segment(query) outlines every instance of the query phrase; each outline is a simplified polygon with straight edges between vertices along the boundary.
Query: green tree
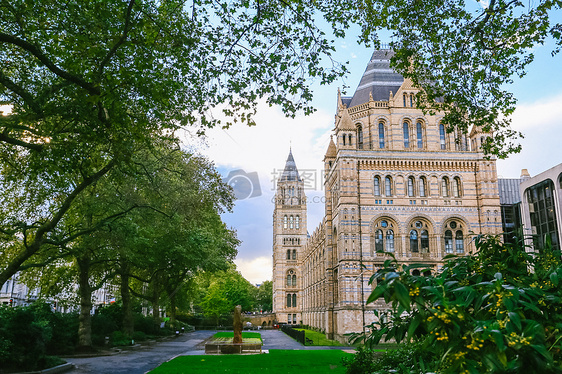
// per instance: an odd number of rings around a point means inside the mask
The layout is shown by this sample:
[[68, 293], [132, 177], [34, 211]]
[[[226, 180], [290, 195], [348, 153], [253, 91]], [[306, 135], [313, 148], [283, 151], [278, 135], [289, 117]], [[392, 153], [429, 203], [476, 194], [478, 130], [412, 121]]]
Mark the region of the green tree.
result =
[[255, 306], [263, 311], [273, 311], [272, 303], [273, 305], [273, 285], [272, 281], [264, 281], [257, 289]]
[[510, 116], [515, 108], [516, 99], [508, 88], [514, 79], [524, 76], [534, 57], [534, 48], [543, 45], [550, 37], [555, 43], [553, 54], [557, 54], [562, 46], [562, 25], [555, 21], [562, 6], [561, 1], [543, 0], [528, 2], [513, 0], [492, 0], [488, 2], [468, 2], [455, 0], [433, 1], [395, 1], [389, 0], [331, 1], [320, 1], [320, 7], [332, 25], [337, 35], [344, 35], [350, 25], [354, 23], [361, 27], [359, 42], [379, 47], [386, 40], [395, 52], [391, 65], [405, 77], [411, 79], [414, 85], [424, 89], [417, 95], [417, 104], [429, 111], [442, 111], [445, 116], [443, 121], [450, 124], [450, 130], [470, 131], [470, 125], [475, 125], [492, 134], [484, 144], [486, 151], [504, 158], [512, 152], [518, 152], [520, 147], [516, 140], [520, 134], [510, 128]]
[[252, 310], [255, 297], [255, 287], [251, 284], [233, 267], [225, 271], [220, 271], [212, 275], [210, 283], [205, 295], [200, 304], [205, 316], [215, 318], [218, 325], [220, 316], [232, 314], [235, 306], [241, 305], [243, 312]]
[[[91, 324], [92, 292], [111, 281], [120, 287], [124, 313], [123, 328], [131, 337], [134, 329], [132, 318], [130, 289], [131, 283], [130, 278], [143, 279], [150, 287], [155, 317], [159, 320], [159, 304], [164, 294], [168, 294], [168, 302], [175, 303], [178, 291], [190, 275], [200, 269], [214, 270], [226, 268], [236, 253], [237, 240], [234, 232], [226, 228], [218, 214], [232, 207], [232, 193], [212, 164], [202, 157], [193, 156], [173, 146], [162, 143], [157, 150], [152, 149], [136, 153], [133, 157], [131, 166], [96, 183], [88, 194], [81, 195], [62, 221], [61, 226], [70, 230], [81, 226], [90, 227], [99, 217], [110, 216], [115, 219], [105, 221], [105, 225], [85, 236], [79, 236], [57, 250], [57, 255], [68, 263], [72, 261], [73, 267], [63, 266], [58, 262], [47, 268], [54, 274], [70, 274], [68, 279], [57, 278], [56, 285], [78, 283], [78, 297], [81, 308], [79, 334], [79, 346], [91, 347]], [[29, 279], [40, 279], [42, 292], [53, 292], [44, 277], [37, 278], [37, 272], [29, 272]], [[31, 265], [44, 275], [44, 264]], [[55, 253], [42, 252], [51, 256], [47, 259], [55, 258]], [[176, 310], [172, 307], [172, 316]]]
[[510, 372], [549, 373], [558, 373], [562, 371], [562, 341], [560, 332], [562, 327], [562, 295], [559, 285], [562, 274], [561, 253], [548, 246], [533, 253], [527, 253], [521, 244], [501, 243], [498, 237], [478, 237], [476, 243], [477, 253], [462, 257], [449, 256], [441, 272], [429, 277], [411, 275], [413, 269], [425, 267], [422, 265], [400, 266], [395, 260], [388, 260], [383, 268], [371, 277], [371, 283], [377, 283], [367, 302], [383, 299], [392, 306], [392, 312], [370, 326], [373, 332], [367, 336], [366, 343], [375, 345], [382, 339], [395, 339], [398, 343], [412, 341], [420, 342], [422, 350], [430, 354], [431, 358], [418, 368], [446, 373], [506, 373]]
[[312, 76], [324, 83], [332, 82], [343, 70], [329, 61], [323, 66], [321, 58], [329, 58], [333, 48], [324, 35], [311, 21], [312, 8], [275, 2], [251, 4], [245, 1], [209, 1], [187, 2], [178, 0], [80, 1], [16, 1], [0, 0], [0, 102], [13, 105], [12, 115], [0, 117], [0, 184], [1, 194], [0, 231], [4, 237], [0, 273], [1, 285], [31, 258], [51, 245], [59, 246], [81, 235], [87, 235], [105, 222], [92, 222], [93, 226], [76, 228], [65, 236], [57, 227], [81, 195], [119, 166], [130, 165], [132, 154], [164, 137], [174, 138], [177, 130], [190, 128], [199, 133], [219, 123], [211, 110], [222, 104], [229, 119], [223, 126], [236, 122], [253, 123], [252, 117], [259, 98], [265, 98], [271, 104], [280, 104], [289, 116], [299, 110], [311, 113], [309, 80]]

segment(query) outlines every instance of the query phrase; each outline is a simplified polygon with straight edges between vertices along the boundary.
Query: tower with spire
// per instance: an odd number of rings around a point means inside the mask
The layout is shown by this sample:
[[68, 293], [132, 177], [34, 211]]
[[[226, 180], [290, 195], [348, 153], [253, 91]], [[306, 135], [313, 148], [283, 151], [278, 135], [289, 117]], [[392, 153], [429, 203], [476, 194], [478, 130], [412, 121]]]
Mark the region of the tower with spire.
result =
[[[420, 90], [389, 67], [393, 52], [388, 49], [374, 52], [353, 96], [344, 98], [338, 90], [336, 112], [333, 131], [324, 159], [325, 216], [309, 237], [304, 226], [306, 208], [302, 184], [291, 151], [277, 188], [274, 222], [274, 308], [280, 322], [304, 324], [326, 332], [327, 337], [344, 341], [346, 334], [361, 331], [390, 307], [382, 302], [367, 305], [366, 301], [372, 290], [367, 280], [392, 257], [403, 264], [422, 264], [421, 268], [411, 270], [414, 276], [428, 276], [440, 270], [448, 254], [462, 255], [474, 250], [473, 234], [497, 234], [501, 232], [501, 220], [495, 160], [486, 158], [480, 146], [488, 135], [476, 127], [468, 134], [443, 121], [444, 113], [425, 113], [417, 107], [416, 95]], [[294, 222], [299, 215], [299, 228]]]
[[291, 149], [284, 168], [277, 182], [273, 220], [273, 310], [279, 323], [300, 324], [302, 320], [301, 308], [302, 298], [302, 250], [307, 238], [307, 216], [306, 197], [304, 191], [304, 182], [300, 177]]

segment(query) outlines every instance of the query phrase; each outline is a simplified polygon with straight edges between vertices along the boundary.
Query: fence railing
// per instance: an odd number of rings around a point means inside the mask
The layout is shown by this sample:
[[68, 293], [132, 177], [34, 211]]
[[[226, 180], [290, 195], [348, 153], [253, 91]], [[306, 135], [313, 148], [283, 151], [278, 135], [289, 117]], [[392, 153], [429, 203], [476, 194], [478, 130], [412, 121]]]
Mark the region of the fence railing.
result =
[[282, 331], [302, 344], [305, 345], [305, 332], [303, 331], [298, 331], [288, 325], [283, 325], [281, 328]]

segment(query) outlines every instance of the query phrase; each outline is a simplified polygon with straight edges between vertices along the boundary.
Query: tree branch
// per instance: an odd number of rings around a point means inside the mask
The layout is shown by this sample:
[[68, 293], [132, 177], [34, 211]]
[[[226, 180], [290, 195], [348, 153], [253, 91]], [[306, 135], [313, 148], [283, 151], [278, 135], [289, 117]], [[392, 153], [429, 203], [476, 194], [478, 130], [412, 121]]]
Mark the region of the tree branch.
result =
[[22, 87], [21, 87], [15, 83], [6, 76], [3, 71], [0, 71], [0, 84], [4, 85], [4, 86], [17, 95], [22, 98], [25, 103], [36, 113], [40, 115], [43, 113], [42, 108], [38, 104], [33, 96], [27, 91]]
[[127, 37], [129, 31], [130, 19], [132, 11], [133, 6], [136, 0], [130, 0], [125, 16], [125, 24], [123, 30], [122, 36], [121, 37], [108, 53], [101, 63], [100, 63], [98, 75], [101, 76], [103, 72], [105, 66], [115, 54], [120, 46], [123, 44]]
[[87, 81], [60, 68], [54, 63], [36, 46], [26, 41], [15, 36], [0, 32], [0, 42], [12, 44], [20, 47], [33, 55], [51, 71], [58, 76], [75, 84], [84, 89], [93, 95], [100, 95], [100, 89]]

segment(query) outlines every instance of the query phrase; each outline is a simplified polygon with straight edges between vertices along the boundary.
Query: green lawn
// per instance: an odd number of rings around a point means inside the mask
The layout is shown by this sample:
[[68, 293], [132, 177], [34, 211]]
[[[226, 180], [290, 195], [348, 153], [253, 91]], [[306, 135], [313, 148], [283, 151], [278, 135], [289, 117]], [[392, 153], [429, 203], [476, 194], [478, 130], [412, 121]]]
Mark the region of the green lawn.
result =
[[[228, 338], [232, 339], [234, 337], [234, 333], [232, 332], [217, 332], [213, 337], [214, 340], [225, 340], [222, 338]], [[242, 338], [245, 339], [259, 339], [263, 344], [263, 341], [261, 337], [261, 334], [256, 332], [242, 332]]]
[[301, 331], [305, 331], [305, 336], [306, 338], [311, 340], [313, 344], [309, 344], [308, 340], [306, 345], [321, 346], [344, 346], [347, 344], [343, 344], [337, 341], [327, 339], [325, 335], [325, 334], [320, 333], [312, 330], [304, 329], [297, 329], [295, 330]]
[[215, 355], [181, 356], [163, 364], [149, 373], [154, 374], [179, 374], [184, 373], [211, 374], [218, 373], [241, 374], [286, 374], [290, 373], [301, 374], [321, 374], [328, 373], [341, 374], [345, 373], [345, 368], [342, 364], [342, 358], [351, 355], [340, 350], [324, 350], [312, 351], [290, 350], [270, 350], [268, 354], [244, 355]]

